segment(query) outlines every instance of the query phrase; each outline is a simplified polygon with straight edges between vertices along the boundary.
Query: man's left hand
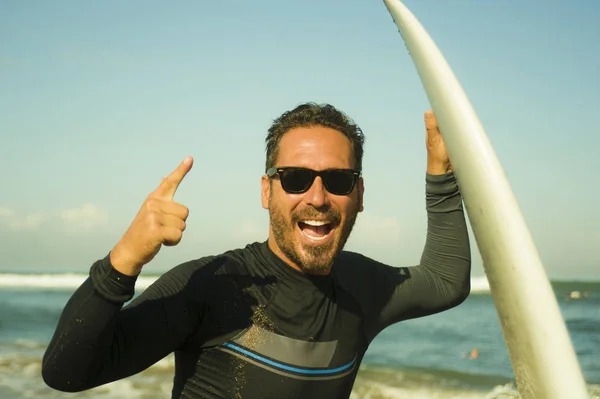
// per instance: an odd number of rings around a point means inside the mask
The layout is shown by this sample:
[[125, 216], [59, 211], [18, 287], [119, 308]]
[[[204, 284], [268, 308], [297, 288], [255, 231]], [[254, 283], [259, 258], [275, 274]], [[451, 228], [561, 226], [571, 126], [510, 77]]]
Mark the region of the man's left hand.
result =
[[426, 111], [424, 117], [425, 117], [426, 135], [427, 159], [427, 173], [434, 175], [446, 174], [453, 171], [449, 158], [444, 140], [439, 130], [438, 123], [433, 111]]

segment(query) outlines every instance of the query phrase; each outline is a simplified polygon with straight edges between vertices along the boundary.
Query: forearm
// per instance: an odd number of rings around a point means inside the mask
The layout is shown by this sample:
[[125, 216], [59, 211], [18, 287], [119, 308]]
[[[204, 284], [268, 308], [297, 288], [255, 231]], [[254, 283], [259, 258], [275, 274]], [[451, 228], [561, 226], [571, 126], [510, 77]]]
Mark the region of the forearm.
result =
[[42, 375], [48, 385], [58, 390], [74, 392], [87, 389], [131, 375], [142, 370], [167, 354], [166, 341], [160, 341], [167, 334], [160, 329], [167, 323], [155, 323], [149, 331], [155, 335], [155, 345], [147, 345], [147, 338], [143, 335], [145, 323], [161, 317], [162, 312], [150, 309], [135, 312], [122, 310], [123, 304], [132, 298], [136, 278], [123, 275], [115, 270], [106, 258], [92, 265], [89, 278], [77, 290], [66, 305], [60, 318], [54, 335], [45, 353], [42, 366]]
[[95, 381], [101, 368], [109, 361], [118, 314], [124, 303], [133, 296], [134, 277], [124, 278], [111, 268], [106, 260], [100, 260], [92, 266], [89, 278], [80, 286], [69, 300], [61, 315], [53, 337], [44, 355], [42, 366], [42, 375], [48, 386], [65, 391], [77, 391], [87, 389], [99, 384]]
[[433, 294], [426, 300], [422, 300], [433, 310], [441, 310], [455, 306], [468, 296], [470, 289], [470, 276], [471, 262], [469, 237], [460, 192], [453, 172], [441, 175], [427, 175], [426, 203], [428, 222], [426, 243], [419, 266], [413, 269], [413, 274], [420, 274], [434, 287]]

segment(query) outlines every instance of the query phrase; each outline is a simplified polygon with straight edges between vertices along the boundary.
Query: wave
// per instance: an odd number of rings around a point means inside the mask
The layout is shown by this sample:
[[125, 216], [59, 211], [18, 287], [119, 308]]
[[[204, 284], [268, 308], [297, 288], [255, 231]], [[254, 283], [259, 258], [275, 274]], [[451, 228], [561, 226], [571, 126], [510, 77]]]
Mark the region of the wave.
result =
[[[88, 275], [74, 273], [52, 274], [29, 274], [7, 273], [0, 273], [0, 287], [35, 288], [73, 289], [77, 288], [84, 282]], [[473, 277], [471, 281], [472, 293], [486, 293], [490, 291], [489, 285], [486, 277]], [[140, 276], [136, 283], [136, 289], [144, 289], [148, 287], [157, 280], [159, 276]]]
[[[6, 273], [0, 273], [0, 287], [31, 288], [66, 289], [77, 289], [88, 277], [88, 275], [74, 273], [52, 274], [28, 274]], [[146, 277], [140, 276], [136, 283], [136, 288], [141, 289], [145, 289], [155, 282], [158, 276], [150, 276]]]
[[[4, 398], [19, 399], [31, 398], [46, 399], [57, 398], [59, 393], [45, 385], [41, 377], [41, 347], [34, 351], [27, 351], [23, 353], [10, 353], [4, 354], [0, 350], [0, 397]], [[69, 394], [73, 398], [110, 399], [132, 398], [161, 399], [170, 397], [172, 385], [173, 362], [171, 357], [160, 361], [149, 369], [135, 376], [108, 384], [79, 393]]]
[[[89, 275], [81, 273], [16, 273], [0, 273], [0, 287], [31, 288], [62, 289], [77, 289]], [[581, 289], [593, 291], [600, 291], [600, 282], [592, 281], [553, 281], [552, 284], [556, 290], [567, 293], [581, 288]], [[490, 288], [488, 280], [486, 276], [473, 276], [471, 279], [471, 294], [490, 294]], [[147, 288], [160, 277], [157, 275], [147, 275], [138, 277], [136, 285], [136, 289], [143, 290]]]
[[[455, 373], [447, 374], [420, 369], [402, 369], [383, 367], [362, 366], [349, 399], [398, 399], [402, 398], [419, 399], [516, 399], [521, 398], [513, 383], [506, 379], [493, 382], [484, 376], [462, 375]], [[56, 398], [57, 392], [47, 387], [41, 379], [41, 348], [35, 346], [38, 350], [0, 354], [0, 396], [15, 399], [34, 397], [41, 399]], [[174, 366], [174, 355], [169, 355], [151, 367], [129, 378], [114, 382], [83, 392], [70, 395], [79, 398], [108, 399], [129, 398], [162, 399], [170, 396]], [[600, 385], [588, 384], [589, 398], [597, 398], [600, 394]], [[477, 381], [478, 377], [485, 381]], [[31, 345], [26, 345], [29, 350]]]
[[[419, 368], [394, 368], [385, 366], [367, 365], [362, 365], [355, 384], [351, 399], [397, 399], [402, 398], [419, 399], [423, 398], [456, 399], [517, 399], [522, 398], [516, 387], [514, 380], [492, 375], [466, 373], [453, 370], [446, 370]], [[587, 387], [589, 399], [600, 399], [600, 385], [588, 382]]]
[[471, 293], [475, 294], [478, 293], [488, 293], [490, 292], [490, 288], [489, 283], [486, 276], [476, 276], [471, 278]]

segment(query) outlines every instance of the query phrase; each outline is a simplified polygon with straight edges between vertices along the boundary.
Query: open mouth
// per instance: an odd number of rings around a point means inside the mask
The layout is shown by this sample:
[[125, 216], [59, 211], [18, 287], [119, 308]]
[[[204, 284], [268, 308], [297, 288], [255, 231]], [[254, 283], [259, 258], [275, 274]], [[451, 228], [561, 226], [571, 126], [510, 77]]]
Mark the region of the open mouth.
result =
[[322, 241], [329, 237], [334, 228], [333, 224], [329, 221], [311, 220], [305, 220], [298, 222], [298, 224], [300, 230], [304, 236], [313, 241]]

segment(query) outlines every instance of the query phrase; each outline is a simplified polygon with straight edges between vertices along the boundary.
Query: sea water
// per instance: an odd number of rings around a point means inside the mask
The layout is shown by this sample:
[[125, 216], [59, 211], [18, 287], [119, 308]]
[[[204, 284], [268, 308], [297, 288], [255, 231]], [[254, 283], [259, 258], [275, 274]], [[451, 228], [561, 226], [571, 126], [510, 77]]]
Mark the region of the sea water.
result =
[[[474, 278], [472, 294], [462, 305], [446, 312], [393, 325], [381, 333], [371, 345], [365, 357], [352, 394], [352, 399], [498, 399], [519, 398], [514, 382], [514, 377], [495, 308], [485, 278]], [[68, 394], [53, 390], [43, 383], [40, 372], [42, 355], [51, 337], [63, 307], [76, 287], [87, 277], [82, 274], [38, 274], [0, 273], [0, 399], [86, 398], [109, 399], [135, 398], [146, 399], [170, 398], [173, 373], [173, 356], [169, 356], [138, 375], [81, 393]], [[585, 377], [591, 398], [600, 399], [600, 282], [554, 282], [553, 287]], [[155, 280], [156, 275], [138, 279], [137, 289], [142, 290]]]

